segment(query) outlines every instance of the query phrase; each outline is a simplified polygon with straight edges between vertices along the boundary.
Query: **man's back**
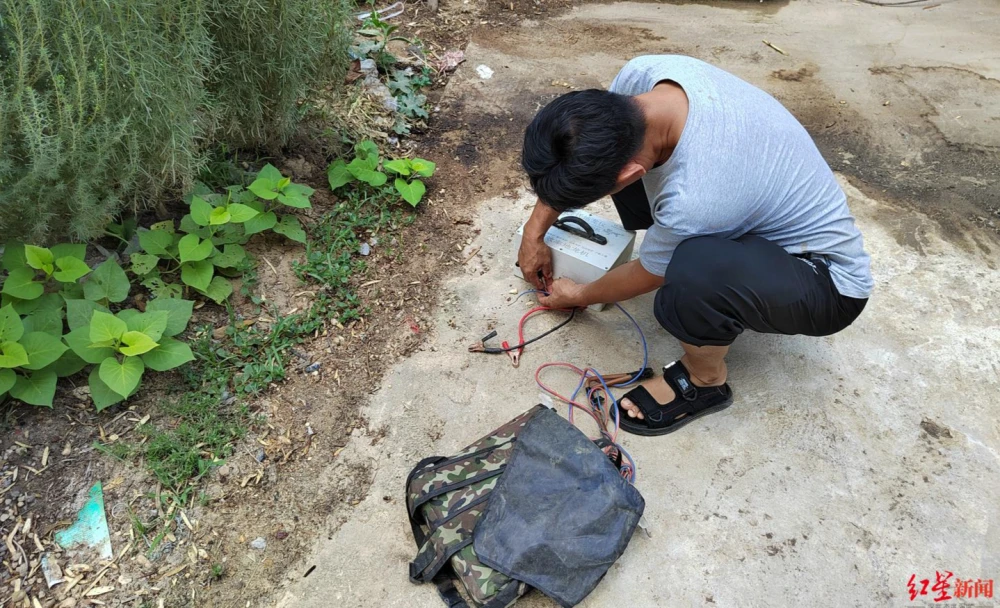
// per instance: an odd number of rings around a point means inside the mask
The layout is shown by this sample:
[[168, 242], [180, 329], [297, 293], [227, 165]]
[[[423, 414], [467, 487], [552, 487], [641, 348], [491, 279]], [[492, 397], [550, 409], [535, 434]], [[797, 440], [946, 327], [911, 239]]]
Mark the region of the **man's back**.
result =
[[762, 236], [793, 254], [818, 253], [829, 257], [833, 280], [843, 296], [865, 299], [872, 289], [870, 261], [846, 203], [846, 197], [806, 130], [779, 102], [765, 92], [720, 69], [686, 56], [643, 56], [628, 62], [611, 85], [611, 91], [634, 96], [648, 92], [658, 83], [671, 80], [683, 88], [689, 103], [688, 117], [678, 145], [665, 165], [651, 169], [643, 179], [655, 223], [644, 240], [640, 258], [647, 271], [662, 276], [677, 245], [689, 237], [711, 235], [732, 239], [747, 234]]

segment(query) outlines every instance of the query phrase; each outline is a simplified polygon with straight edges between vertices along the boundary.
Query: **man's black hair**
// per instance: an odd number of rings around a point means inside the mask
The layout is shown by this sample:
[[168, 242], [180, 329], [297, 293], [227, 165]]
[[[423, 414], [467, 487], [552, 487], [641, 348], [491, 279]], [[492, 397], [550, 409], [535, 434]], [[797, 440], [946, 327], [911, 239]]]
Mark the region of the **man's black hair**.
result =
[[631, 97], [602, 90], [591, 89], [568, 93], [552, 101], [536, 115], [526, 130], [522, 154], [522, 166], [527, 173], [534, 191], [543, 202], [560, 211], [587, 205], [612, 192], [619, 173], [641, 148], [645, 133], [645, 119], [637, 102]]

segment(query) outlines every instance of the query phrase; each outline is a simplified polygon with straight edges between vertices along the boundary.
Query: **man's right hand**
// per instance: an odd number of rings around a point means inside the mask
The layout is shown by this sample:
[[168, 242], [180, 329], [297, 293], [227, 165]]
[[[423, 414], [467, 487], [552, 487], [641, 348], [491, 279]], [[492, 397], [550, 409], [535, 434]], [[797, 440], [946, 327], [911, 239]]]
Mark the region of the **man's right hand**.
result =
[[538, 200], [529, 219], [524, 226], [522, 240], [518, 254], [518, 264], [526, 280], [539, 290], [545, 290], [552, 282], [553, 274], [551, 249], [543, 242], [546, 233], [559, 217], [560, 212]]
[[[518, 254], [518, 264], [526, 280], [539, 290], [545, 290], [552, 282], [552, 256], [551, 249], [544, 242], [543, 238], [531, 238], [526, 235], [522, 240]], [[544, 283], [539, 277], [539, 270], [544, 278]]]

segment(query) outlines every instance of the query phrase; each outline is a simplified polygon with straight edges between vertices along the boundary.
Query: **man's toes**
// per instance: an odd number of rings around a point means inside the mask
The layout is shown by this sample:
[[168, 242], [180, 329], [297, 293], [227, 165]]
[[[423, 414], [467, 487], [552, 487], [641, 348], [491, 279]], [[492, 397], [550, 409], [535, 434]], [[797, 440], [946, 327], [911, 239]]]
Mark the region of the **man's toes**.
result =
[[627, 399], [623, 399], [621, 402], [622, 407], [626, 410], [630, 418], [634, 418], [643, 419], [643, 416], [641, 412], [638, 407], [634, 405], [631, 401]]

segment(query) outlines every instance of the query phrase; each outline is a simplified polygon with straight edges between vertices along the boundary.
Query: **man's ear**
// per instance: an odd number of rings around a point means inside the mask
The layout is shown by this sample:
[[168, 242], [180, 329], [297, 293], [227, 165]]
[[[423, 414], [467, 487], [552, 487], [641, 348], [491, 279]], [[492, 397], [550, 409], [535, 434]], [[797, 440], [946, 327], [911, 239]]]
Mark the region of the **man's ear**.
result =
[[634, 160], [630, 160], [620, 171], [616, 183], [616, 192], [621, 190], [642, 178], [646, 173], [646, 169], [638, 162]]

